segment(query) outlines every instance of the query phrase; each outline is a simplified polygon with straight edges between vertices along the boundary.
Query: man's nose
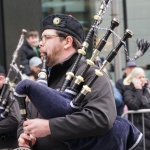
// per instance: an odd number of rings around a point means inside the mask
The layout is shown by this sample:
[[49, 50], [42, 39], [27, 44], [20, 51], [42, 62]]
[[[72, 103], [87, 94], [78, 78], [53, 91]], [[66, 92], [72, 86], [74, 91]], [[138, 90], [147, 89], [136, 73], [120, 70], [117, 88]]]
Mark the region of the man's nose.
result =
[[39, 47], [43, 47], [43, 44], [41, 40], [39, 43]]

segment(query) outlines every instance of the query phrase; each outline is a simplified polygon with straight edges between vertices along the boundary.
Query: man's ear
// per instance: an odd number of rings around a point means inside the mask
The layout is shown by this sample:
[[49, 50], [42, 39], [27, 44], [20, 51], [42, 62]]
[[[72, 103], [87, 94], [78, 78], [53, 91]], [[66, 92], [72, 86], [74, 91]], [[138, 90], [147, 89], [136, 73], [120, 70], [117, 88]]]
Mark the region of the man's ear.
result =
[[65, 43], [64, 48], [66, 49], [70, 47], [71, 45], [72, 47], [73, 42], [73, 38], [71, 36], [67, 36], [65, 40]]

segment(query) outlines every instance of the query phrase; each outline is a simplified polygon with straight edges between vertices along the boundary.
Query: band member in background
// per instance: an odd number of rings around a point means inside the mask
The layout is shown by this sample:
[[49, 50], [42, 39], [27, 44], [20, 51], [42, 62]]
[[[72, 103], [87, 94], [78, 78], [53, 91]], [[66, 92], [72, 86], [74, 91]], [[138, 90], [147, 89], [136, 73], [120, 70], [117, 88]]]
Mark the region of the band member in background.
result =
[[25, 74], [22, 75], [22, 80], [27, 79], [36, 80], [38, 77], [38, 75], [40, 71], [42, 62], [40, 58], [36, 56], [32, 57], [29, 61], [29, 67], [31, 71], [30, 77]]
[[32, 75], [31, 74], [31, 71], [29, 67], [29, 60], [33, 57], [35, 56], [40, 57], [39, 49], [38, 44], [39, 46], [39, 34], [37, 30], [31, 29], [33, 30], [29, 30], [26, 35], [26, 40], [20, 50], [21, 51], [20, 54], [21, 55], [20, 59], [21, 65], [25, 66], [24, 67], [23, 72], [24, 73], [28, 76]]
[[[83, 109], [82, 111], [73, 113], [64, 117], [60, 117], [47, 120], [42, 119], [40, 115], [30, 101], [30, 103], [28, 106], [28, 120], [23, 123], [22, 121], [18, 129], [19, 146], [29, 147], [29, 143], [28, 140], [32, 140], [33, 148], [35, 150], [42, 150], [40, 149], [49, 150], [66, 150], [70, 149], [62, 141], [73, 139], [95, 136], [96, 135], [102, 135], [107, 132], [111, 128], [114, 121], [116, 117], [115, 101], [113, 97], [113, 90], [109, 79], [104, 72], [103, 76], [98, 78], [95, 83], [92, 87], [91, 93], [88, 93], [84, 100]], [[51, 68], [50, 75], [48, 81], [48, 86], [56, 90], [60, 90], [66, 77], [66, 73], [72, 66], [77, 57], [77, 51], [81, 46], [84, 41], [84, 32], [82, 27], [80, 23], [73, 17], [67, 15], [61, 14], [54, 14], [45, 18], [43, 22], [43, 29], [42, 38], [39, 45], [41, 55], [42, 57], [46, 52], [47, 56], [47, 66]], [[99, 68], [96, 66], [92, 66], [88, 71], [85, 76], [85, 84], [93, 77], [95, 69]], [[81, 61], [78, 65], [75, 71], [75, 75], [79, 75], [83, 70], [86, 64], [85, 60], [81, 58]], [[41, 103], [45, 100], [41, 98]], [[70, 83], [73, 84], [74, 80]]]
[[29, 65], [31, 72], [31, 74], [33, 78], [33, 80], [36, 80], [38, 78], [38, 74], [39, 74], [42, 62], [40, 58], [35, 56], [36, 57], [32, 57], [29, 61]]
[[[10, 110], [10, 112], [6, 118], [0, 121], [0, 149], [3, 150], [3, 149], [6, 150], [13, 150], [13, 149], [18, 147], [17, 131], [18, 125], [21, 119], [19, 107], [17, 101], [15, 101], [11, 107]], [[4, 66], [0, 66], [0, 93], [1, 95], [3, 85], [5, 81], [5, 75], [6, 77], [5, 71], [3, 67]], [[11, 101], [9, 98], [8, 105], [9, 105]], [[7, 96], [6, 94], [5, 96], [3, 97]], [[5, 93], [7, 94], [8, 92]]]

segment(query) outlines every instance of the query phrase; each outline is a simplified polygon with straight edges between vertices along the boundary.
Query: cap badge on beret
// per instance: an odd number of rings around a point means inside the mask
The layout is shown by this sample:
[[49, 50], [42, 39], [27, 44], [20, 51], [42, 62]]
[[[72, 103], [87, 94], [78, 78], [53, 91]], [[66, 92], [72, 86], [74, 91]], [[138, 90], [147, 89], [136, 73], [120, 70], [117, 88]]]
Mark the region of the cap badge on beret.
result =
[[53, 24], [57, 25], [60, 24], [61, 20], [59, 17], [57, 17], [53, 19]]

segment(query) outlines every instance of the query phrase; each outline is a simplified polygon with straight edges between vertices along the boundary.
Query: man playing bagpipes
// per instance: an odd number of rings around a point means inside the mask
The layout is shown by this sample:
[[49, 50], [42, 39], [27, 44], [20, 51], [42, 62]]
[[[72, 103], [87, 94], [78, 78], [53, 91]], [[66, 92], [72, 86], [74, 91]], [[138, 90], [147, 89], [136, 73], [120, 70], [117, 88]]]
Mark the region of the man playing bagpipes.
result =
[[[0, 108], [0, 149], [3, 150], [3, 149], [8, 150], [6, 149], [12, 150], [17, 147], [18, 147], [17, 130], [18, 125], [21, 119], [21, 117], [19, 111], [19, 107], [17, 101], [15, 100], [11, 106], [9, 111], [8, 115], [5, 114], [2, 106], [3, 102], [1, 103]], [[6, 78], [5, 70], [4, 70], [3, 66], [0, 66], [0, 96], [2, 93], [2, 88], [5, 82]], [[10, 102], [11, 104], [13, 100], [8, 96], [9, 91], [7, 90], [4, 95], [3, 98], [8, 100], [6, 108], [9, 106]], [[11, 94], [10, 96], [12, 96]]]
[[[28, 140], [32, 140], [32, 144], [33, 144], [36, 150], [40, 149], [49, 150], [67, 150], [68, 148], [62, 141], [81, 138], [88, 137], [105, 134], [111, 128], [116, 117], [116, 112], [115, 103], [113, 95], [111, 84], [108, 78], [104, 72], [103, 76], [98, 78], [92, 87], [92, 91], [86, 96], [82, 104], [83, 108], [82, 111], [72, 113], [71, 115], [67, 115], [63, 117], [52, 118], [48, 120], [42, 119], [34, 119], [36, 118], [40, 118], [40, 115], [32, 104], [31, 102], [28, 107], [30, 110], [29, 119], [23, 123], [23, 125], [19, 127], [18, 132], [19, 137], [18, 141], [20, 146], [28, 147]], [[40, 42], [40, 52], [42, 57], [45, 52], [47, 55], [47, 66], [51, 68], [49, 73], [48, 86], [56, 90], [60, 90], [62, 86], [65, 79], [66, 74], [73, 64], [77, 57], [77, 50], [81, 47], [81, 43], [83, 43], [84, 37], [84, 32], [82, 27], [80, 23], [74, 18], [70, 16], [59, 14], [51, 15], [44, 19], [43, 24], [43, 29], [42, 38]], [[79, 75], [83, 70], [86, 64], [85, 60], [82, 58], [75, 71], [75, 75]], [[90, 80], [94, 73], [96, 66], [92, 66], [88, 71], [85, 76], [84, 80], [84, 84]], [[45, 100], [41, 98], [41, 104]], [[73, 84], [74, 80], [73, 79], [70, 86]], [[27, 134], [31, 134], [33, 136], [28, 136]]]

